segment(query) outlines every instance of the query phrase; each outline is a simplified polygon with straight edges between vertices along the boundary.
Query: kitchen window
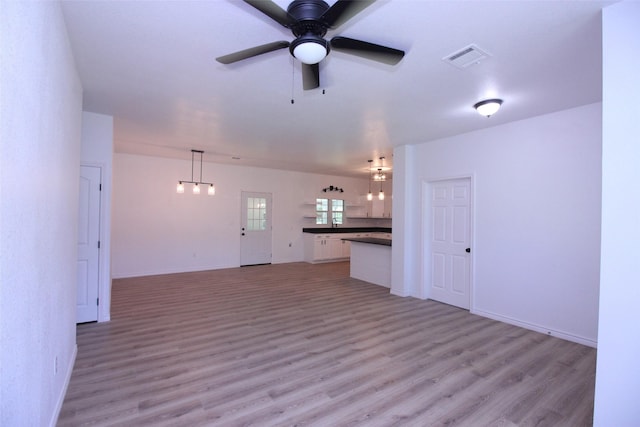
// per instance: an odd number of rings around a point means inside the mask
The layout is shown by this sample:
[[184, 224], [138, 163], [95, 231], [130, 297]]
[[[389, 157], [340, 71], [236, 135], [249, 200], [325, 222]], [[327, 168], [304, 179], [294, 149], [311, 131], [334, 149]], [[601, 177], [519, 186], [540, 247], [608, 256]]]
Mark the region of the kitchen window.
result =
[[[344, 224], [344, 200], [336, 199], [328, 199], [318, 198], [316, 201], [316, 224], [321, 224], [325, 225], [329, 224], [336, 225]], [[330, 218], [332, 222], [328, 222]]]

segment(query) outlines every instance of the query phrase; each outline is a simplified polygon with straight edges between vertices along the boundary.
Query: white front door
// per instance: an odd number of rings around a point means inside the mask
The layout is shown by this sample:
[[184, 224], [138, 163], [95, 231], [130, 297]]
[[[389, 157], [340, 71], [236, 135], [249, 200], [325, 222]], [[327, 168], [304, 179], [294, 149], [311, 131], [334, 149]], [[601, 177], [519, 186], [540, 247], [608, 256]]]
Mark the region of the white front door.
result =
[[270, 193], [242, 192], [241, 197], [241, 257], [240, 262], [241, 266], [263, 264], [267, 264], [271, 263], [272, 253], [272, 230], [271, 209], [272, 197]]
[[430, 282], [429, 298], [466, 309], [470, 309], [471, 253], [470, 238], [471, 234], [470, 199], [470, 179], [464, 179], [441, 181], [431, 183], [429, 192], [430, 214], [429, 240], [430, 248], [430, 273], [424, 278]]
[[101, 171], [100, 167], [81, 166], [79, 204], [78, 231], [77, 293], [77, 323], [97, 321], [98, 317], [99, 260], [100, 199], [101, 183]]

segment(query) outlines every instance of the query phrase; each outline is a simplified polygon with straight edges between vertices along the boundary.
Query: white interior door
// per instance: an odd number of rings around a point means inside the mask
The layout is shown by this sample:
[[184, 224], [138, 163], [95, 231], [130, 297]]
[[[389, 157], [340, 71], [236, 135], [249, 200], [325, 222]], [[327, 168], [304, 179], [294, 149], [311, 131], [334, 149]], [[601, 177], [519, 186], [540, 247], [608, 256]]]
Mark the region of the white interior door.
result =
[[272, 254], [272, 217], [271, 213], [272, 197], [270, 193], [242, 192], [241, 197], [242, 201], [241, 206], [241, 266], [264, 264], [271, 264]]
[[100, 199], [101, 183], [101, 171], [100, 167], [81, 166], [78, 228], [78, 252], [77, 275], [77, 323], [97, 321], [98, 317], [99, 260]]
[[431, 208], [429, 237], [430, 241], [430, 270], [429, 279], [430, 283], [429, 298], [466, 309], [470, 308], [471, 255], [470, 240], [471, 232], [470, 201], [470, 178], [433, 182], [430, 189], [430, 204]]

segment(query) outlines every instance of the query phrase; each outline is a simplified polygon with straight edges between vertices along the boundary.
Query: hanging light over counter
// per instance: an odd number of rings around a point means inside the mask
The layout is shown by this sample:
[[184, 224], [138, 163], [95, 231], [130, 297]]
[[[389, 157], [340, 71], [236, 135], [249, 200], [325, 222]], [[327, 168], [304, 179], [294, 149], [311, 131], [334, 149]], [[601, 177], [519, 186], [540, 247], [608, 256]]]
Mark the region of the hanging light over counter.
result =
[[368, 201], [372, 201], [373, 200], [373, 196], [371, 190], [372, 173], [371, 169], [371, 165], [373, 161], [374, 160], [368, 160], [369, 166], [369, 191], [367, 195], [367, 199]]
[[[209, 195], [215, 195], [215, 187], [213, 183], [203, 182], [202, 179], [202, 169], [203, 155], [204, 151], [192, 149], [192, 159], [191, 176], [191, 180], [182, 180], [178, 182], [176, 190], [178, 194], [183, 194], [185, 190], [184, 183], [194, 184], [192, 190], [193, 194], [200, 194], [200, 185], [208, 186], [207, 193]], [[197, 152], [200, 156], [200, 180], [195, 182], [194, 178], [194, 157]]]
[[378, 169], [378, 181], [380, 181], [380, 191], [378, 196], [379, 200], [384, 200], [385, 197], [382, 186], [382, 182], [386, 180], [386, 177], [382, 172], [384, 165], [384, 163], [385, 157], [381, 157], [379, 158], [380, 162], [380, 166]]
[[[378, 199], [380, 200], [384, 200], [385, 196], [382, 186], [383, 179], [380, 179], [380, 190], [378, 195]], [[378, 170], [378, 175], [382, 174], [382, 170], [380, 167]]]

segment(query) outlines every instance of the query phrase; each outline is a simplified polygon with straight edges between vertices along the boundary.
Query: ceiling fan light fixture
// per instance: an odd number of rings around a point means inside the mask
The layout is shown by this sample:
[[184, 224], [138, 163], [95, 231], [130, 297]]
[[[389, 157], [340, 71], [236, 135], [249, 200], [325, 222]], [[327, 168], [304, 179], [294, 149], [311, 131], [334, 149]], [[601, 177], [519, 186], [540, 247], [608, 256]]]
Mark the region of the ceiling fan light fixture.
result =
[[312, 65], [321, 62], [327, 55], [329, 51], [329, 47], [328, 43], [325, 39], [315, 36], [302, 36], [293, 41], [290, 46], [290, 51], [293, 56], [304, 64]]
[[498, 99], [489, 99], [478, 102], [474, 106], [474, 107], [478, 113], [484, 116], [489, 117], [497, 112], [500, 108], [504, 100]]

